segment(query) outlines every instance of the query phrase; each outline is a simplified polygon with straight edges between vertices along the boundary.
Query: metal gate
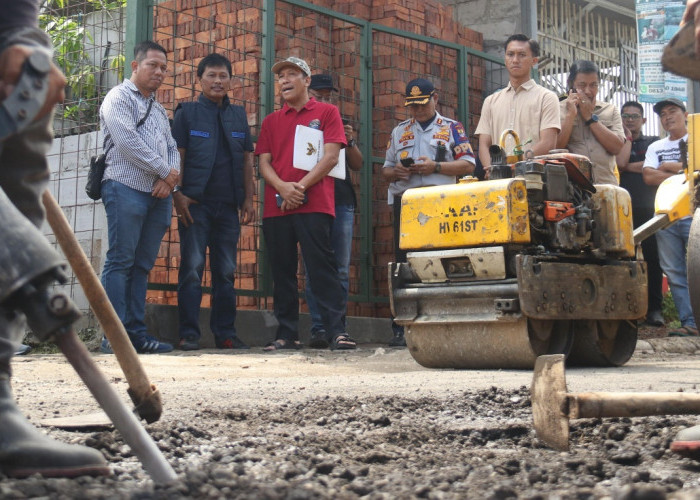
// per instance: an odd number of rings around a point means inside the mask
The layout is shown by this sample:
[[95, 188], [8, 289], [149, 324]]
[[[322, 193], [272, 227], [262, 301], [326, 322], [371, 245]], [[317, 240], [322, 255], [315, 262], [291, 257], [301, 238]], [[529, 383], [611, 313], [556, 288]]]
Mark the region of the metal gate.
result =
[[[538, 0], [538, 38], [542, 48], [539, 65], [540, 83], [560, 95], [567, 93], [566, 82], [569, 69], [573, 62], [580, 59], [591, 60], [599, 66], [601, 73], [601, 84], [598, 97], [602, 101], [615, 103], [619, 110], [626, 101], [637, 100], [639, 76], [637, 60], [637, 34], [633, 11], [617, 7], [621, 12], [618, 17], [603, 16], [590, 8], [596, 5], [593, 1], [588, 5], [570, 0]], [[645, 134], [656, 134], [658, 130], [657, 120], [648, 120]], [[653, 116], [652, 105], [643, 104], [646, 117]]]
[[[362, 170], [351, 174], [358, 198], [350, 277], [349, 316], [388, 316], [386, 264], [393, 259], [392, 216], [386, 201], [386, 185], [379, 175], [390, 130], [407, 116], [402, 97], [407, 80], [423, 75], [433, 81], [439, 93], [439, 113], [461, 120], [469, 131], [475, 130], [484, 97], [508, 82], [501, 60], [472, 47], [480, 47], [480, 35], [434, 13], [448, 10], [436, 0], [425, 0], [432, 10], [428, 32], [435, 36], [450, 36], [455, 41], [445, 41], [420, 33], [427, 23], [423, 20], [412, 21], [401, 12], [386, 12], [387, 19], [379, 24], [349, 14], [370, 17], [368, 3], [345, 0], [307, 2], [299, 0], [172, 0], [164, 1], [130, 0], [126, 6], [125, 38], [120, 39], [128, 63], [135, 43], [150, 38], [166, 47], [171, 72], [156, 96], [170, 113], [181, 102], [194, 100], [199, 93], [195, 79], [197, 62], [209, 52], [221, 52], [232, 61], [234, 78], [232, 101], [245, 107], [255, 139], [263, 118], [280, 106], [271, 69], [273, 63], [294, 54], [307, 60], [313, 72], [331, 73], [339, 89], [339, 111], [359, 132], [359, 145], [366, 161]], [[236, 275], [239, 308], [266, 309], [271, 292], [271, 281], [259, 222], [242, 228]], [[163, 241], [156, 265], [150, 274], [148, 302], [175, 305], [179, 249], [176, 218]], [[70, 157], [62, 149], [68, 138], [59, 140], [54, 152], [59, 161], [78, 163], [74, 192], [81, 190], [88, 159], [99, 147], [97, 124], [93, 121], [90, 130], [94, 136], [90, 144], [80, 143]], [[106, 246], [106, 231], [97, 228], [105, 211], [98, 204], [84, 202], [95, 213], [91, 240], [83, 245], [93, 247], [93, 265], [99, 271]], [[263, 188], [259, 178], [255, 202], [261, 215]], [[335, 5], [336, 11], [315, 4]], [[206, 266], [205, 285], [211, 283]], [[303, 273], [300, 265], [299, 279], [303, 286]], [[205, 296], [203, 306], [209, 305], [209, 296]], [[121, 71], [117, 60], [114, 71]]]

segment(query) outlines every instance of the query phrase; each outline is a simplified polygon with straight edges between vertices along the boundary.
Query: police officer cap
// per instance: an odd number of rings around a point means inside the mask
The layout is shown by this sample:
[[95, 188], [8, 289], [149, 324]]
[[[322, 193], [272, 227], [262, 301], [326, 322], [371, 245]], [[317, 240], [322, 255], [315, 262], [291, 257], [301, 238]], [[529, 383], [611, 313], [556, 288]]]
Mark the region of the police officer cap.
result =
[[405, 102], [405, 106], [413, 104], [426, 104], [435, 92], [435, 89], [433, 85], [429, 80], [422, 78], [417, 78], [409, 82], [406, 87]]
[[331, 75], [325, 74], [317, 74], [311, 76], [311, 82], [309, 88], [311, 90], [324, 90], [329, 89], [337, 92], [339, 90], [333, 86], [333, 81]]
[[663, 100], [656, 103], [653, 107], [654, 113], [660, 114], [663, 108], [669, 105], [673, 105], [679, 107], [682, 111], [686, 112], [686, 107], [682, 101], [676, 98], [668, 98]]

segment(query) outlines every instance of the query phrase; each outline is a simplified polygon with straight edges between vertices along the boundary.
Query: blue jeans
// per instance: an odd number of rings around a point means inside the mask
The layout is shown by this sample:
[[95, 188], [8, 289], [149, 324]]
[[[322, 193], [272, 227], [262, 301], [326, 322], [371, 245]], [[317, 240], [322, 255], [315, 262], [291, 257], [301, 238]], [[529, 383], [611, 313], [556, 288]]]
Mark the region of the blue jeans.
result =
[[189, 210], [194, 222], [187, 228], [180, 222], [178, 227], [180, 238], [181, 261], [178, 280], [178, 305], [180, 332], [180, 337], [184, 339], [197, 340], [201, 337], [199, 322], [199, 315], [202, 296], [202, 280], [204, 271], [207, 246], [209, 251], [212, 291], [212, 300], [210, 326], [216, 340], [221, 341], [236, 336], [235, 322], [236, 316], [236, 295], [234, 285], [234, 276], [240, 227], [237, 208], [233, 205], [219, 202], [205, 202], [197, 204], [190, 204]]
[[143, 337], [148, 333], [144, 319], [148, 274], [154, 265], [164, 234], [170, 225], [172, 210], [172, 196], [160, 199], [154, 197], [149, 193], [135, 190], [114, 180], [107, 180], [102, 185], [102, 197], [107, 217], [109, 245], [102, 274], [102, 282], [109, 299], [132, 341]]
[[[349, 290], [349, 269], [351, 257], [353, 233], [354, 205], [335, 205], [335, 211], [336, 215], [331, 228], [331, 245], [335, 254], [335, 258], [338, 269], [338, 274], [341, 284], [345, 301], [342, 318], [343, 325], [347, 326], [346, 318], [347, 302]], [[311, 281], [306, 271], [306, 280], [305, 295], [312, 321], [312, 334], [325, 331], [322, 320], [317, 300], [311, 290]]]
[[668, 279], [669, 286], [682, 326], [696, 328], [695, 322], [691, 306], [688, 288], [686, 259], [689, 234], [692, 218], [688, 217], [677, 222], [668, 228], [660, 231], [656, 235], [661, 266]]

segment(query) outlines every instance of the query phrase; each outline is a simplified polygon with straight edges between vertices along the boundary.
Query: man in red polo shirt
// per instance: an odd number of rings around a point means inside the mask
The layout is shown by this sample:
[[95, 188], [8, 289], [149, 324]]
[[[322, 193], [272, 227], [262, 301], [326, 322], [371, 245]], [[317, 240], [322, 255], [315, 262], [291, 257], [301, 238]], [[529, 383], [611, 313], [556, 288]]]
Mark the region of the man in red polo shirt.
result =
[[[301, 249], [305, 261], [310, 264], [308, 268], [313, 293], [316, 297], [331, 349], [355, 349], [356, 343], [347, 334], [342, 320], [345, 303], [345, 297], [339, 278], [330, 239], [331, 226], [335, 215], [334, 200], [334, 181], [326, 175], [337, 164], [340, 150], [346, 143], [344, 128], [338, 109], [331, 104], [319, 102], [309, 96], [310, 68], [304, 60], [293, 56], [272, 66], [272, 71], [277, 75], [280, 93], [284, 101], [284, 108], [267, 116], [262, 123], [255, 154], [259, 156], [259, 170], [265, 181], [265, 201], [263, 213], [263, 232], [270, 259], [274, 284], [274, 312], [279, 323], [275, 340], [264, 348], [268, 351], [299, 348], [298, 321], [299, 317], [297, 271], [298, 260], [297, 243]], [[309, 171], [293, 167], [294, 143], [297, 124], [323, 131], [324, 154], [318, 163]]]

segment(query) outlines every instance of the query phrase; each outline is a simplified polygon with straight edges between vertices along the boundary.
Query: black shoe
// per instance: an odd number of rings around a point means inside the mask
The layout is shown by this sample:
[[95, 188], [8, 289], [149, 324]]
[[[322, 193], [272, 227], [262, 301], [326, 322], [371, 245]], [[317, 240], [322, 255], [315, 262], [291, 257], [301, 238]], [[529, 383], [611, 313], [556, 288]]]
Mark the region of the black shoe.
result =
[[662, 314], [660, 310], [655, 310], [649, 312], [646, 317], [646, 322], [648, 325], [657, 327], [664, 326], [665, 322]]
[[179, 345], [180, 350], [187, 351], [192, 351], [201, 349], [199, 343], [197, 339], [189, 338], [184, 338], [180, 340]]
[[316, 349], [327, 349], [330, 345], [330, 344], [327, 338], [327, 334], [325, 330], [320, 330], [318, 331], [312, 331], [309, 342], [309, 347]]
[[69, 478], [87, 475], [108, 475], [110, 471], [103, 456], [99, 451], [80, 445], [70, 445], [56, 441], [41, 433], [29, 423], [16, 406], [10, 388], [9, 380], [0, 380], [0, 449], [0, 472], [11, 477], [20, 478], [40, 473], [43, 477], [62, 477]]
[[31, 346], [22, 343], [15, 353], [15, 355], [25, 355], [29, 354], [32, 350]]
[[407, 346], [404, 334], [404, 327], [392, 321], [392, 330], [394, 335], [391, 341], [389, 341], [388, 346], [393, 347], [405, 347]]
[[401, 335], [396, 335], [389, 341], [388, 346], [393, 347], [405, 347], [407, 346], [406, 342], [405, 337], [402, 333]]
[[220, 349], [243, 350], [248, 350], [251, 348], [237, 337], [230, 337], [232, 338], [227, 338], [222, 341], [216, 341], [216, 346]]

